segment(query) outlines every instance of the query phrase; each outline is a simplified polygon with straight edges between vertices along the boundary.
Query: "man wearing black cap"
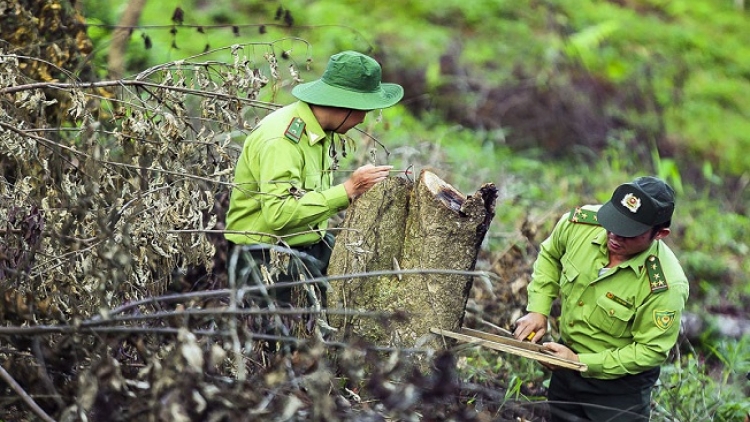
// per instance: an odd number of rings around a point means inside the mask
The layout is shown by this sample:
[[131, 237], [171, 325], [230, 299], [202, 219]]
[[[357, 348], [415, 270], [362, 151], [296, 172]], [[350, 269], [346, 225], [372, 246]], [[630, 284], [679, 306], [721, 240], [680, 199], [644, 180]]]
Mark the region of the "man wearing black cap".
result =
[[[365, 165], [353, 171], [348, 179], [339, 184], [334, 184], [334, 173], [344, 152], [342, 135], [362, 122], [369, 111], [394, 106], [403, 96], [404, 90], [399, 84], [381, 82], [382, 67], [372, 58], [356, 51], [344, 51], [331, 57], [321, 78], [295, 86], [291, 93], [299, 100], [273, 112], [260, 121], [247, 138], [237, 163], [226, 221], [226, 237], [233, 252], [240, 250], [251, 253], [254, 264], [255, 277], [268, 281], [300, 281], [300, 276], [315, 277], [325, 273], [332, 248], [333, 237], [327, 231], [329, 218], [348, 207], [351, 201], [388, 176], [392, 166]], [[277, 299], [290, 303], [289, 291], [285, 290]], [[285, 267], [274, 264], [288, 262]], [[245, 268], [242, 262], [236, 268]]]
[[617, 187], [609, 201], [601, 206], [587, 206], [576, 208], [561, 218], [551, 234], [541, 245], [528, 289], [528, 313], [517, 321], [514, 333], [516, 338], [539, 342], [547, 331], [547, 320], [553, 302], [559, 295], [562, 307], [559, 323], [560, 342], [543, 343], [555, 355], [584, 363], [589, 368], [585, 373], [555, 367], [547, 394], [553, 421], [647, 421], [650, 416], [650, 394], [663, 362], [678, 338], [681, 314], [688, 296], [688, 282], [678, 260], [663, 239], [669, 235], [674, 206], [674, 190], [661, 179], [646, 176]]

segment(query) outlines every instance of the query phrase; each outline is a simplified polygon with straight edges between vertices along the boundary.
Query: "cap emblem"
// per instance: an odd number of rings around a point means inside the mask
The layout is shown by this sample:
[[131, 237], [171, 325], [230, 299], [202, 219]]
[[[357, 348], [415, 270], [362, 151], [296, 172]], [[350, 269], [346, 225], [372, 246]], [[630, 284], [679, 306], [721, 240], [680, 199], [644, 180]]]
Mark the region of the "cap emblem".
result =
[[638, 211], [641, 206], [641, 199], [633, 195], [633, 193], [627, 193], [623, 198], [620, 203], [630, 211], [630, 212], [635, 213]]

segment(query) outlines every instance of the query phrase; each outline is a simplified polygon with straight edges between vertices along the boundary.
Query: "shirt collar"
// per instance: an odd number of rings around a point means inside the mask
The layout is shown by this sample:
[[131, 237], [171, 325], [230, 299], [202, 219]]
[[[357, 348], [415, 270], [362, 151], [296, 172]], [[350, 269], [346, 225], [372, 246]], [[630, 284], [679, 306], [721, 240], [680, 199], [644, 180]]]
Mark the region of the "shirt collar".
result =
[[324, 140], [328, 134], [324, 131], [315, 117], [309, 105], [302, 101], [298, 101], [295, 105], [297, 115], [305, 122], [305, 128], [309, 141], [310, 145], [313, 145]]

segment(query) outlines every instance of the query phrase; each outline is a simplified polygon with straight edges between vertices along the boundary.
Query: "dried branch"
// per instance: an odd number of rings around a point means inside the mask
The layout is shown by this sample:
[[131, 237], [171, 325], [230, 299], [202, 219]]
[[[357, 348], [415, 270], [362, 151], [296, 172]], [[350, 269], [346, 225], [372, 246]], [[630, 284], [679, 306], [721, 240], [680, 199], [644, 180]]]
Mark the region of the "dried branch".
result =
[[12, 94], [25, 91], [50, 88], [62, 90], [71, 90], [108, 88], [117, 87], [139, 87], [154, 88], [162, 90], [168, 90], [208, 98], [219, 99], [229, 101], [237, 101], [258, 108], [274, 110], [280, 107], [276, 104], [245, 98], [214, 92], [207, 92], [200, 90], [174, 86], [167, 86], [148, 81], [121, 79], [121, 80], [69, 83], [41, 82], [0, 88], [0, 95], [7, 94]]
[[0, 364], [0, 379], [4, 380], [11, 388], [31, 410], [38, 417], [45, 422], [55, 422], [55, 420], [48, 415], [28, 394]]

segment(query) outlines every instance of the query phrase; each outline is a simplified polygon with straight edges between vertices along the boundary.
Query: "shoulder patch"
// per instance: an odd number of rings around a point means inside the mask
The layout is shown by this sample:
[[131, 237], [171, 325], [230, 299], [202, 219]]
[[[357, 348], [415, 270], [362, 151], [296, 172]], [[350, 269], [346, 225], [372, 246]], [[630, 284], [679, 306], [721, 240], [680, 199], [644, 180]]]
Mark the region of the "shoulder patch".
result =
[[305, 128], [305, 123], [300, 117], [296, 117], [292, 119], [284, 133], [284, 136], [295, 143], [299, 143]]
[[581, 223], [595, 225], [601, 225], [598, 221], [597, 215], [597, 211], [585, 210], [581, 207], [577, 207], [570, 211], [569, 217], [569, 221], [576, 223]]
[[663, 291], [668, 289], [668, 284], [666, 279], [663, 273], [658, 257], [654, 255], [650, 255], [646, 260], [646, 263], [645, 263], [649, 278], [651, 292], [658, 292]]
[[661, 329], [665, 330], [671, 327], [675, 321], [676, 313], [675, 311], [667, 311], [653, 310], [653, 320], [656, 326]]

